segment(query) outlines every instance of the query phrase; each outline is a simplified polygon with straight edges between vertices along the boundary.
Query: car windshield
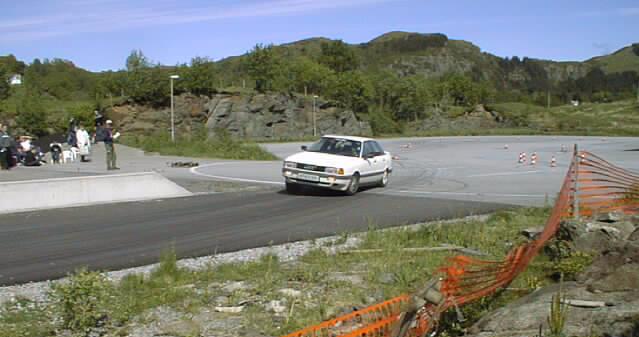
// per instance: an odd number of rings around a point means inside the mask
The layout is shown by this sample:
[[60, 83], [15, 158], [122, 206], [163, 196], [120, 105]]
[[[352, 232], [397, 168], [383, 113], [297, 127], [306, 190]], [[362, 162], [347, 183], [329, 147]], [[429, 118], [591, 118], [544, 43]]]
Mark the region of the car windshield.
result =
[[338, 155], [353, 157], [359, 157], [361, 150], [361, 142], [345, 139], [324, 137], [317, 142], [311, 145], [306, 151], [313, 152], [317, 152]]

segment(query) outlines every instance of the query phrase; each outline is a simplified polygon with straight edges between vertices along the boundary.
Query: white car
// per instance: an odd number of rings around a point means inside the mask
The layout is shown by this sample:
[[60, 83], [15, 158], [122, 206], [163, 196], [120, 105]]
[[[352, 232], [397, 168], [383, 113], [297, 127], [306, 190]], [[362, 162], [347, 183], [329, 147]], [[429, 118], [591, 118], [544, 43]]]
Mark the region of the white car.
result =
[[290, 193], [296, 192], [299, 186], [303, 185], [343, 191], [350, 195], [355, 194], [362, 185], [376, 185], [384, 188], [388, 183], [389, 177], [392, 172], [392, 158], [390, 153], [384, 151], [377, 141], [369, 138], [327, 135], [322, 137], [319, 141], [308, 147], [302, 146], [303, 151], [290, 156], [285, 159], [282, 172], [286, 185], [286, 190]]

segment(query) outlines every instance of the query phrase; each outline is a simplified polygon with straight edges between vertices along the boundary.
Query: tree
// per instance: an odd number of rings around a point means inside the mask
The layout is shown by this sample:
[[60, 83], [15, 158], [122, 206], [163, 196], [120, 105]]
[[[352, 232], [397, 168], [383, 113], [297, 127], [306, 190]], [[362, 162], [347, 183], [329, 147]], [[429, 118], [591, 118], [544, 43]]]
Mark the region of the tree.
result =
[[170, 94], [169, 81], [170, 71], [159, 66], [149, 68], [141, 68], [127, 74], [127, 88], [128, 96], [137, 103], [148, 104], [155, 106], [162, 106], [167, 104], [170, 98]]
[[639, 56], [639, 43], [636, 43], [632, 45], [632, 49], [635, 55]]
[[281, 65], [272, 45], [266, 46], [266, 47], [258, 43], [248, 55], [246, 67], [247, 66], [248, 73], [255, 81], [255, 89], [260, 92], [264, 92], [272, 88], [275, 80], [278, 74], [278, 69]]
[[145, 56], [141, 50], [133, 50], [127, 58], [126, 61], [126, 67], [127, 71], [134, 71], [145, 68], [149, 68], [151, 65], [151, 61]]
[[178, 83], [179, 88], [197, 95], [209, 95], [216, 92], [217, 77], [216, 72], [216, 66], [214, 62], [208, 58], [196, 57], [191, 60], [190, 66], [184, 66], [179, 68], [179, 72], [181, 77]]
[[321, 54], [319, 58], [320, 63], [339, 73], [354, 71], [359, 67], [359, 60], [353, 49], [341, 40], [326, 42], [321, 43]]
[[338, 75], [335, 84], [331, 85], [328, 92], [330, 97], [340, 102], [345, 107], [351, 109], [356, 112], [366, 112], [368, 109], [368, 104], [371, 98], [371, 94], [373, 91], [372, 86], [368, 80], [360, 72], [346, 72]]
[[333, 71], [327, 67], [316, 62], [306, 57], [299, 57], [293, 61], [290, 67], [290, 71], [293, 75], [293, 86], [295, 91], [302, 92], [306, 92], [316, 94], [324, 94], [331, 84], [335, 82], [335, 75]]
[[8, 82], [8, 76], [1, 67], [0, 70], [0, 101], [9, 97], [10, 89]]
[[19, 102], [16, 108], [17, 112], [16, 121], [18, 127], [24, 130], [29, 134], [37, 136], [42, 136], [47, 134], [47, 117], [43, 107], [43, 105], [39, 96], [28, 94], [23, 97]]

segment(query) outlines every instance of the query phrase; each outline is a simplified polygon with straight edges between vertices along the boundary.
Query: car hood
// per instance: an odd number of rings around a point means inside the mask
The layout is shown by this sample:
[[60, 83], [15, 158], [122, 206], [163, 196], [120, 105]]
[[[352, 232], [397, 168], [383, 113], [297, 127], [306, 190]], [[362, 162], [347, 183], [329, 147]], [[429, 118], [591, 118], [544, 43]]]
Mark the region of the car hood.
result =
[[285, 161], [328, 167], [345, 168], [357, 166], [359, 164], [361, 164], [363, 159], [355, 157], [349, 157], [345, 156], [328, 154], [316, 152], [300, 152], [286, 158]]

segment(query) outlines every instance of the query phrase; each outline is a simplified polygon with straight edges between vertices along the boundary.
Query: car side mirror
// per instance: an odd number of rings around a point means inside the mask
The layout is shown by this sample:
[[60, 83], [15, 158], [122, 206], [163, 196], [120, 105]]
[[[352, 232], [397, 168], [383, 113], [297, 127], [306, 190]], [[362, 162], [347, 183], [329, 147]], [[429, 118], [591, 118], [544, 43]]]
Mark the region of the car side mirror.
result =
[[301, 148], [301, 150], [306, 151], [308, 150], [306, 149], [308, 149], [306, 145], [302, 145]]

